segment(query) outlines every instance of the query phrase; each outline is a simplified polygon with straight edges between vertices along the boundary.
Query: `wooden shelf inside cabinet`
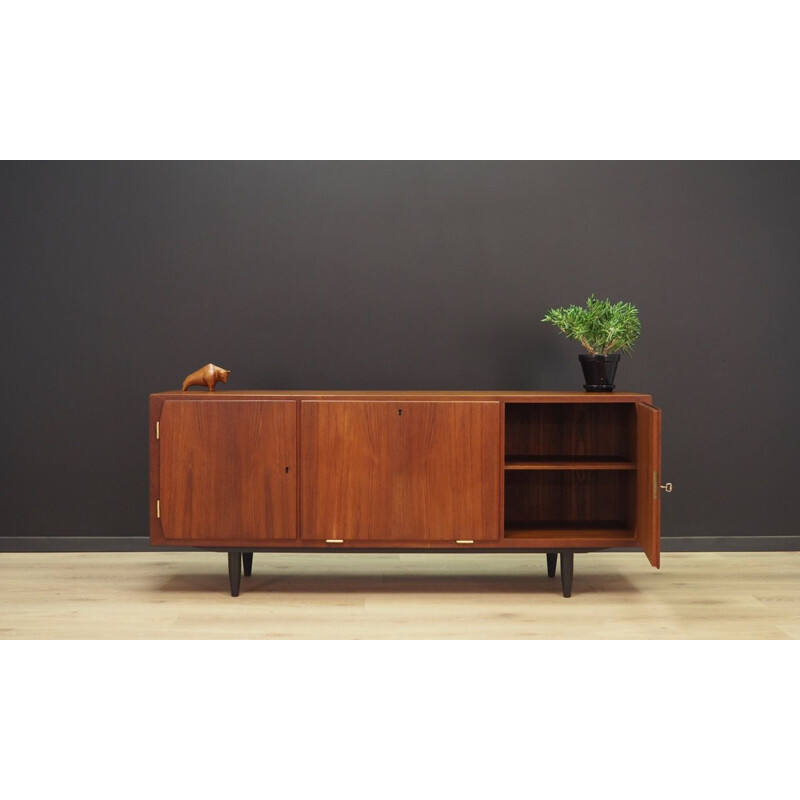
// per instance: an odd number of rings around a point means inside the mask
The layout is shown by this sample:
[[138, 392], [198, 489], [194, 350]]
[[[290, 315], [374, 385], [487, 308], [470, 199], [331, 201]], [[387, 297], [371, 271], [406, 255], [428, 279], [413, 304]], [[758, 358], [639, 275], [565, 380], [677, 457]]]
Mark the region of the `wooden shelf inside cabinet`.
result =
[[504, 469], [508, 471], [517, 470], [633, 470], [637, 467], [634, 462], [622, 458], [602, 456], [548, 457], [516, 456], [506, 456], [505, 460]]
[[557, 537], [592, 538], [605, 539], [610, 538], [633, 541], [634, 531], [622, 521], [616, 520], [579, 520], [575, 521], [553, 520], [538, 520], [521, 522], [507, 523], [504, 533], [504, 538], [526, 538], [535, 539]]

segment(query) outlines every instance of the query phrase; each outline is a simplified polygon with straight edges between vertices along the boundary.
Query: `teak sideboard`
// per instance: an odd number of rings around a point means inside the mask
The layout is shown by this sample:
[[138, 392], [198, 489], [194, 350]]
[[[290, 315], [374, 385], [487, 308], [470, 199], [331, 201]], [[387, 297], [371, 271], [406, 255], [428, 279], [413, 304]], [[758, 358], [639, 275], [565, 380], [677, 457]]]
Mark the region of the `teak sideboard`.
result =
[[649, 395], [629, 393], [542, 392], [175, 391], [150, 395], [150, 528], [152, 545], [201, 548], [227, 552], [231, 595], [239, 595], [241, 574], [250, 575], [254, 551], [415, 550], [546, 553], [548, 575], [553, 578], [560, 553], [563, 596], [571, 595], [574, 553], [609, 548], [641, 548], [654, 567], [660, 566], [660, 491], [661, 414]]

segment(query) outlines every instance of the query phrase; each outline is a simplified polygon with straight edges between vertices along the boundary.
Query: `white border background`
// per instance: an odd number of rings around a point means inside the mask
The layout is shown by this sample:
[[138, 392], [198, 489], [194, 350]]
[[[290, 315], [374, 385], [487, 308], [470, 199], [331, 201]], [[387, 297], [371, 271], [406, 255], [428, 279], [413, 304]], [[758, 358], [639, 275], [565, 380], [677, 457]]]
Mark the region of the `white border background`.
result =
[[[796, 22], [792, 3], [476, 2], [330, 3], [148, 2], [132, 4], [31, 2], [2, 7], [0, 156], [11, 159], [792, 159], [798, 157]], [[2, 708], [0, 792], [7, 797], [76, 794], [84, 798], [266, 796], [375, 798], [589, 796], [624, 798], [784, 796], [796, 780], [791, 744], [798, 717], [798, 643], [714, 642], [334, 642], [266, 643], [0, 642]]]

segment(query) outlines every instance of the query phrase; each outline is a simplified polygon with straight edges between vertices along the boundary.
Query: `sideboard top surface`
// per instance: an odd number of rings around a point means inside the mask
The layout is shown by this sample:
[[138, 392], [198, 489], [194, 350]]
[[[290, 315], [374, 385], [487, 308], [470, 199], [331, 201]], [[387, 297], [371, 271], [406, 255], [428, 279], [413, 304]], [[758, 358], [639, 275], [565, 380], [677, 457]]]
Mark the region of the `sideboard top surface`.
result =
[[150, 396], [166, 399], [184, 398], [194, 400], [233, 400], [245, 398], [311, 400], [320, 399], [367, 400], [476, 400], [518, 402], [563, 403], [652, 403], [652, 395], [627, 392], [593, 393], [582, 391], [483, 391], [399, 390], [394, 391], [384, 390], [249, 390], [185, 391], [175, 390], [154, 394]]

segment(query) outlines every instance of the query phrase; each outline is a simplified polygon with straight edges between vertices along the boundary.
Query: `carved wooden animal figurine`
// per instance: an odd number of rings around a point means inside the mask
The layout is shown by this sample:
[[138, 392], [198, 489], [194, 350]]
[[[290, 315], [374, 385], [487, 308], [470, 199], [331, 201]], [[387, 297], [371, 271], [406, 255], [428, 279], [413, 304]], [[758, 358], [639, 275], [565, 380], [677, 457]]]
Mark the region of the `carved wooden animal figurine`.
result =
[[186, 391], [189, 386], [197, 385], [202, 386], [207, 386], [209, 390], [213, 392], [215, 386], [218, 381], [227, 382], [230, 371], [221, 368], [210, 363], [187, 376], [183, 382], [182, 390]]

